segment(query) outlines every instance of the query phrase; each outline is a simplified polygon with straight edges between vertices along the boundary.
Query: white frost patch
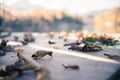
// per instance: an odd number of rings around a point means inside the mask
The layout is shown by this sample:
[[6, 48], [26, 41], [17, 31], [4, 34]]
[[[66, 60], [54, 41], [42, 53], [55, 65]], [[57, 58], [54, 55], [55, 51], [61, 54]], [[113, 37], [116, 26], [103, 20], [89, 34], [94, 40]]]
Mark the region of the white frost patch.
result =
[[1, 66], [0, 67], [0, 72], [1, 70], [5, 71], [6, 67], [7, 66], [3, 65]]
[[13, 41], [10, 41], [6, 44], [9, 45], [14, 45], [12, 46], [18, 45], [22, 46], [22, 43]]

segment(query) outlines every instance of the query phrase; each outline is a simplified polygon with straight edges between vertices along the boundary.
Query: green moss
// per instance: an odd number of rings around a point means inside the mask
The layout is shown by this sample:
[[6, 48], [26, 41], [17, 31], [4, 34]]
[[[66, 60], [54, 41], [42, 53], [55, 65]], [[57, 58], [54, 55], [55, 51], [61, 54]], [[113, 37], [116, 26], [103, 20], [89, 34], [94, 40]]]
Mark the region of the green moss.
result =
[[87, 37], [86, 40], [88, 42], [96, 42], [96, 39], [92, 37]]

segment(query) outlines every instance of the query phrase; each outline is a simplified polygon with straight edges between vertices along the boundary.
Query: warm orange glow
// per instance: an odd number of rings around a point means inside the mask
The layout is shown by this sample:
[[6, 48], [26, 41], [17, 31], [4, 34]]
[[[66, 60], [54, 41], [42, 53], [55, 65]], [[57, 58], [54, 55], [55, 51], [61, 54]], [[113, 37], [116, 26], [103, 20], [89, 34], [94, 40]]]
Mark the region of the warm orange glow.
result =
[[76, 36], [78, 40], [82, 40], [83, 38], [83, 33], [77, 33]]
[[41, 12], [33, 8], [31, 14], [32, 17], [41, 17], [42, 16]]
[[62, 13], [58, 11], [58, 12], [55, 13], [56, 18], [58, 19], [62, 19], [63, 17]]
[[91, 37], [95, 38], [96, 37], [96, 33], [92, 32], [93, 33], [89, 33], [87, 37]]
[[64, 30], [60, 32], [59, 35], [61, 37], [66, 37], [67, 36], [67, 32], [65, 32]]
[[46, 10], [46, 11], [43, 12], [43, 17], [47, 20], [51, 21], [53, 18], [53, 16], [51, 12]]
[[1, 8], [0, 9], [0, 16], [4, 17], [5, 20], [8, 21], [13, 19], [12, 14]]
[[111, 33], [120, 32], [120, 24], [119, 26], [120, 20], [120, 9], [118, 8], [113, 8], [115, 9], [107, 10], [105, 11], [100, 14], [96, 15], [94, 18], [95, 31], [98, 32], [107, 32]]

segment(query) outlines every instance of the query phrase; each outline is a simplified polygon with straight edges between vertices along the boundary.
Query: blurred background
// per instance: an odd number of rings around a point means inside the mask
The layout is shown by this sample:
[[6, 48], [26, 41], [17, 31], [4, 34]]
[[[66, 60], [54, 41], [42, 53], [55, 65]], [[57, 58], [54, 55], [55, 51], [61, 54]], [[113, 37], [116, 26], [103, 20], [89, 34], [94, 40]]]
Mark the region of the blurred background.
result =
[[4, 31], [21, 32], [25, 32], [29, 31], [34, 32], [58, 32], [63, 31], [69, 32], [73, 31], [92, 32], [102, 33], [100, 32], [113, 33], [120, 33], [120, 0], [0, 0], [0, 32]]

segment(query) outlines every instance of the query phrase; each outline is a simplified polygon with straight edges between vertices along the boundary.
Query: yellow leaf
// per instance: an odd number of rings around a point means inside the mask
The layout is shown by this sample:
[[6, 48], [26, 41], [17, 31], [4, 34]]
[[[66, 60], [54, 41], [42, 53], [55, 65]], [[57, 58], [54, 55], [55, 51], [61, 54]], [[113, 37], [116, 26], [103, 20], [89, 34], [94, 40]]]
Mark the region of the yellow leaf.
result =
[[21, 53], [25, 50], [21, 49], [17, 49], [16, 51], [17, 53]]

